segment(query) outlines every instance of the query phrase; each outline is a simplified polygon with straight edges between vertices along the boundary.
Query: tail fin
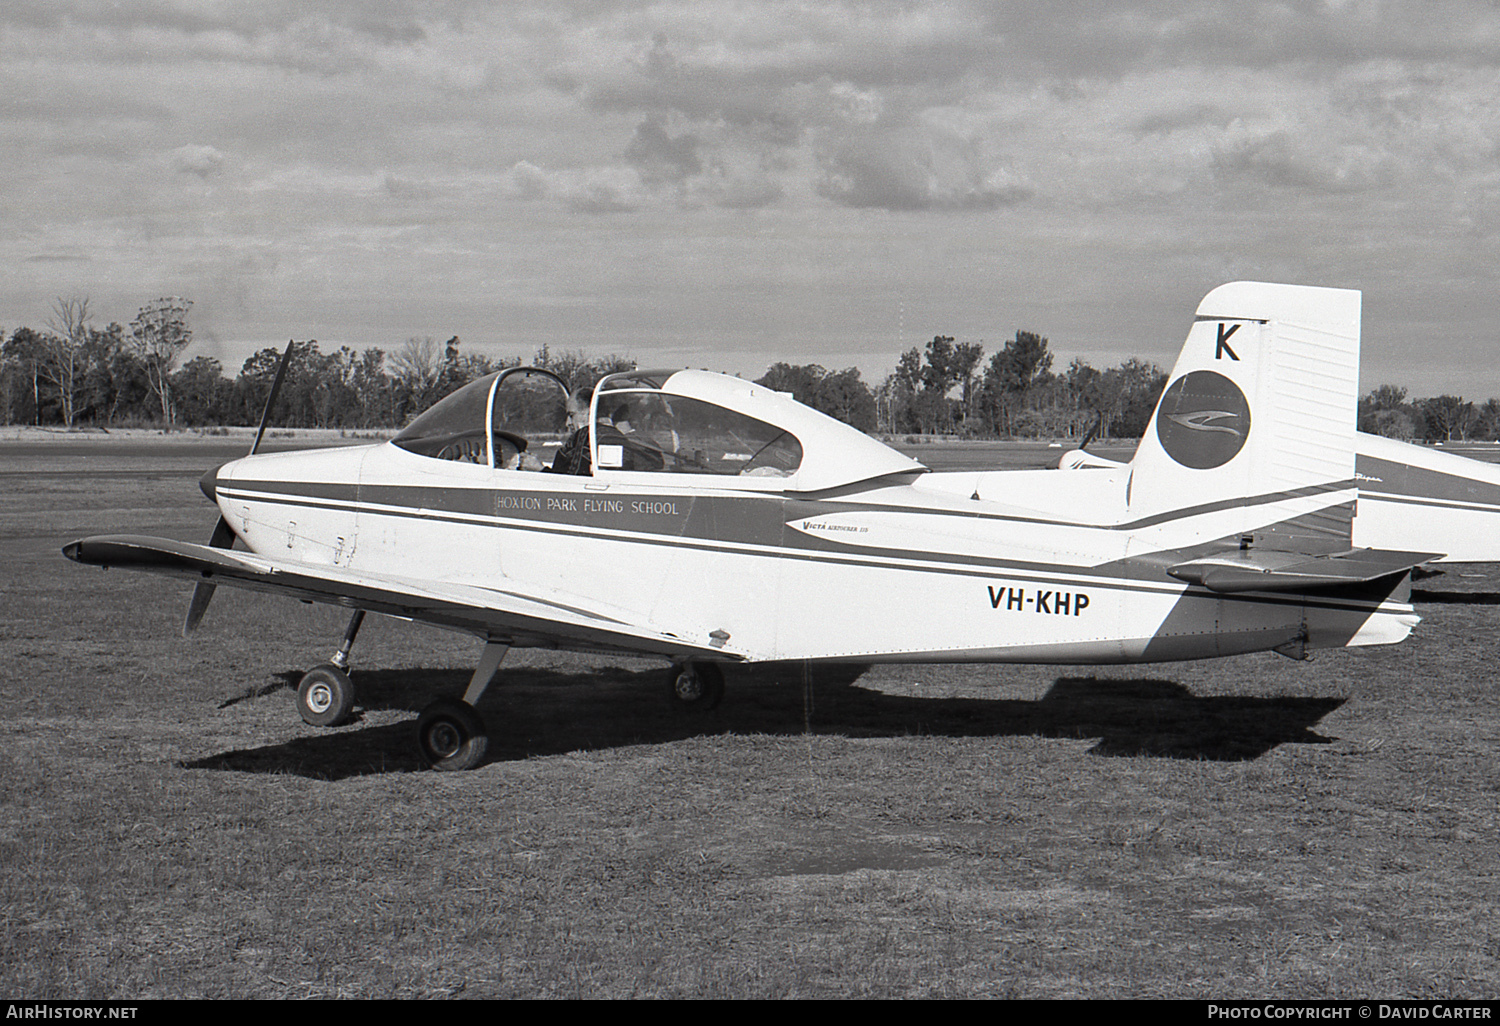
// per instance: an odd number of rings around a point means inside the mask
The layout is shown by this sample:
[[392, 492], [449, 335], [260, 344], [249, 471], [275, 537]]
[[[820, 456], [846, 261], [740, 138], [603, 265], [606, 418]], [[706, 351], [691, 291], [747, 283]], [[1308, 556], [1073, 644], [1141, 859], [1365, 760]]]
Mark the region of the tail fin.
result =
[[1361, 299], [1358, 291], [1238, 281], [1218, 287], [1203, 299], [1171, 377], [1133, 460], [1127, 503], [1132, 518], [1177, 511], [1206, 510], [1244, 500], [1251, 506], [1274, 505], [1289, 513], [1282, 499], [1305, 512], [1353, 501]]

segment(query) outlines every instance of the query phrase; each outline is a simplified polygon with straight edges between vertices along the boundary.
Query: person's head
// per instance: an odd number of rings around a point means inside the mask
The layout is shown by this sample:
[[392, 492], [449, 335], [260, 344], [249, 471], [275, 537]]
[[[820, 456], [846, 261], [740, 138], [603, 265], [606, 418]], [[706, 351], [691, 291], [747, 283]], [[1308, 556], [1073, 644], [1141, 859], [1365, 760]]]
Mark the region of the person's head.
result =
[[620, 431], [627, 434], [632, 432], [631, 413], [629, 406], [622, 403], [614, 409], [610, 417], [611, 422]]
[[594, 389], [590, 386], [586, 386], [573, 393], [568, 400], [567, 409], [567, 417], [569, 426], [575, 428], [584, 426], [588, 421], [588, 415]]

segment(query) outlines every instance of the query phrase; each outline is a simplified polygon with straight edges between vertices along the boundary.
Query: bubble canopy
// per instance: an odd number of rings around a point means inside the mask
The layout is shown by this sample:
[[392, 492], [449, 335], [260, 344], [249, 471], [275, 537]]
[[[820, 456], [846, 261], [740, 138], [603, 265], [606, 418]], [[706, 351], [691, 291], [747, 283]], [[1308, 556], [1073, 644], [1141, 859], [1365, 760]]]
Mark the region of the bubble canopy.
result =
[[605, 377], [593, 389], [587, 410], [581, 409], [582, 396], [570, 396], [561, 377], [536, 368], [515, 368], [469, 382], [417, 418], [392, 443], [418, 455], [487, 465], [495, 469], [527, 469], [520, 456], [538, 436], [563, 439], [569, 430], [568, 412], [574, 408], [576, 426], [586, 417], [588, 458], [581, 472], [598, 478], [623, 473], [696, 475], [716, 479], [716, 486], [783, 491], [820, 490], [894, 474], [920, 473], [926, 468], [854, 428], [798, 403], [786, 394], [734, 377], [700, 371], [631, 371]]

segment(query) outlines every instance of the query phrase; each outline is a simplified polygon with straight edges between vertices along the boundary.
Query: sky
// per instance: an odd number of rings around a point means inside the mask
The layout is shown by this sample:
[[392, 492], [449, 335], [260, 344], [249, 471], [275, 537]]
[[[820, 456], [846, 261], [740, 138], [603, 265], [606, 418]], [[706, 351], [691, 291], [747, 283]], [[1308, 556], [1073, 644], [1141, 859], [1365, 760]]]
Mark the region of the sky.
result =
[[902, 352], [941, 333], [997, 351], [1020, 329], [1047, 336], [1059, 371], [1076, 356], [1102, 368], [1136, 356], [1170, 368], [1202, 295], [1238, 278], [1363, 289], [1363, 390], [1392, 382], [1423, 396], [1500, 397], [1500, 7], [1486, 0], [1301, 2], [1130, 0], [878, 3], [705, 0], [413, 0], [8, 0], [0, 10], [0, 329], [43, 326], [57, 298], [87, 296], [96, 323], [128, 323], [145, 303], [168, 294], [192, 300], [193, 355], [215, 356], [232, 376], [251, 352], [292, 338], [394, 351], [408, 338], [460, 336], [463, 351], [525, 358], [539, 347], [631, 356], [645, 367], [698, 366], [756, 377], [774, 362], [860, 368], [873, 387]]

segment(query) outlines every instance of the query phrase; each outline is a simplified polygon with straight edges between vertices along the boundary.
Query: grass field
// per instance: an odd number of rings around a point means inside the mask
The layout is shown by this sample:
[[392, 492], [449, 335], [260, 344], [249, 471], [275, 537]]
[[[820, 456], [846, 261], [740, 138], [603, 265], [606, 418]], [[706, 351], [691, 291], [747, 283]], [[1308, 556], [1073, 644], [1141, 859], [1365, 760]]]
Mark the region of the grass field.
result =
[[[1322, 654], [1306, 665], [1270, 655], [1140, 668], [900, 667], [854, 673], [778, 666], [731, 674], [724, 705], [696, 718], [671, 708], [658, 663], [516, 651], [481, 707], [494, 733], [491, 763], [451, 776], [422, 770], [414, 752], [414, 714], [436, 695], [461, 693], [479, 646], [458, 636], [371, 617], [353, 654], [364, 707], [357, 722], [329, 732], [300, 723], [289, 686], [336, 647], [344, 617], [331, 610], [221, 588], [199, 636], [178, 637], [187, 589], [174, 581], [74, 566], [57, 550], [80, 534], [128, 531], [203, 540], [214, 521], [196, 478], [224, 456], [206, 441], [122, 450], [0, 448], [0, 996], [15, 997], [1500, 997], [1497, 635], [1500, 570], [1456, 571], [1418, 583], [1425, 621], [1406, 645]], [[1001, 458], [970, 449], [930, 455], [931, 462]]]

